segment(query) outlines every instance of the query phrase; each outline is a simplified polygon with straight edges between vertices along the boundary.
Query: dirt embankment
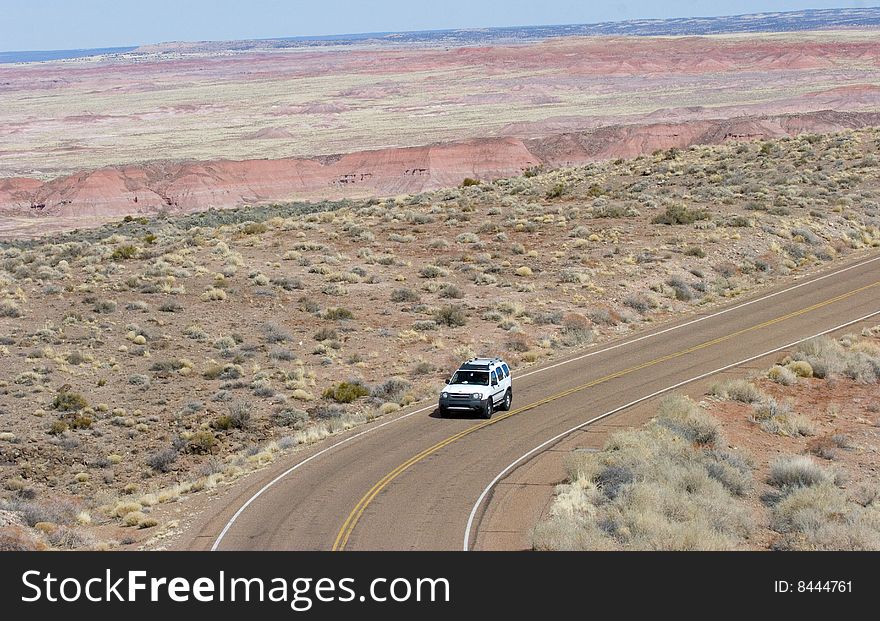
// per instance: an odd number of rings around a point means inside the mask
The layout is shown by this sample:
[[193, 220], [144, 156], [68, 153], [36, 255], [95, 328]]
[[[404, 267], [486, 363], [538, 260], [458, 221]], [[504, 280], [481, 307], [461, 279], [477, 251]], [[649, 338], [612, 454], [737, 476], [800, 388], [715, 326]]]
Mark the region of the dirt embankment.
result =
[[697, 144], [718, 144], [729, 141], [776, 138], [807, 133], [824, 133], [880, 124], [880, 114], [828, 111], [797, 114], [615, 126], [528, 139], [513, 137], [477, 139], [419, 147], [395, 148], [357, 152], [329, 158], [160, 163], [141, 166], [107, 167], [42, 182], [28, 178], [0, 179], [0, 212], [18, 216], [102, 217], [165, 211], [182, 212], [297, 199], [330, 199], [411, 193], [457, 185], [466, 177], [490, 179], [516, 175], [533, 166], [570, 166], [603, 159], [626, 158], [670, 148], [683, 148]]

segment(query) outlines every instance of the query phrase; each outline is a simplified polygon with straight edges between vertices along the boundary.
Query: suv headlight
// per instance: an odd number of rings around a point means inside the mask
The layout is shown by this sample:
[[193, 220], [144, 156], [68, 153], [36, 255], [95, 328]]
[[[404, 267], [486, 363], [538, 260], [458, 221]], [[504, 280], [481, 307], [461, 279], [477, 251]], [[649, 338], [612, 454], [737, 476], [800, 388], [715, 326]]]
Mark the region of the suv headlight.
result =
[[482, 399], [482, 394], [480, 393], [473, 393], [473, 398], [476, 399]]
[[447, 392], [443, 392], [441, 396], [443, 399], [447, 399], [448, 398], [448, 394]]

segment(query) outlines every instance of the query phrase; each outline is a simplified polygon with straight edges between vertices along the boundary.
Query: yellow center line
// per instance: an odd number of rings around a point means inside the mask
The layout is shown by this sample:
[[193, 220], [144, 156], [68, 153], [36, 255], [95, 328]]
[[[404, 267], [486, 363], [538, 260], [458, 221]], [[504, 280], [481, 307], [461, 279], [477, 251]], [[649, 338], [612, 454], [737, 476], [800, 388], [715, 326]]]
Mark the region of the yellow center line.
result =
[[737, 337], [805, 314], [848, 298], [869, 289], [880, 286], [880, 280], [827, 300], [764, 322], [699, 344], [610, 374], [566, 390], [472, 426], [445, 439], [422, 451], [398, 466], [377, 482], [360, 500], [351, 512], [340, 529], [332, 547], [333, 552], [344, 550], [353, 531], [368, 506], [391, 482], [410, 467], [443, 448], [468, 435], [513, 416], [528, 411], [586, 389], [655, 365], [701, 350]]

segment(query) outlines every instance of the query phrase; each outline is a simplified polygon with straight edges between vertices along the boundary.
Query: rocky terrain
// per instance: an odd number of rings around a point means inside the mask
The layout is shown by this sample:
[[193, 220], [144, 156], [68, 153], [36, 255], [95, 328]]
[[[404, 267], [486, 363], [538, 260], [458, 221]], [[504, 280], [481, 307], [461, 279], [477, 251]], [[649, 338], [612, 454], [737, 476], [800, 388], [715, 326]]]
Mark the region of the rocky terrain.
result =
[[175, 527], [153, 517], [156, 504], [186, 501], [193, 493], [209, 491], [304, 445], [436, 394], [445, 376], [464, 358], [477, 354], [502, 354], [518, 368], [625, 334], [670, 317], [715, 306], [745, 293], [805, 273], [840, 257], [880, 246], [879, 130], [870, 128], [840, 133], [662, 150], [649, 155], [566, 168], [530, 168], [523, 175], [491, 181], [466, 180], [458, 187], [381, 199], [286, 204], [153, 217], [133, 216], [95, 229], [31, 240], [0, 242], [0, 480], [2, 488], [0, 547], [127, 547]]
[[490, 46], [357, 46], [317, 49], [162, 52], [0, 66], [0, 130], [5, 138], [0, 154], [0, 213], [3, 217], [2, 235], [31, 234], [63, 228], [94, 226], [112, 217], [188, 211], [295, 200], [317, 200], [410, 194], [458, 185], [467, 177], [489, 181], [542, 165], [556, 167], [653, 153], [657, 149], [837, 131], [875, 125], [880, 107], [880, 45], [872, 30], [700, 37], [576, 37]]

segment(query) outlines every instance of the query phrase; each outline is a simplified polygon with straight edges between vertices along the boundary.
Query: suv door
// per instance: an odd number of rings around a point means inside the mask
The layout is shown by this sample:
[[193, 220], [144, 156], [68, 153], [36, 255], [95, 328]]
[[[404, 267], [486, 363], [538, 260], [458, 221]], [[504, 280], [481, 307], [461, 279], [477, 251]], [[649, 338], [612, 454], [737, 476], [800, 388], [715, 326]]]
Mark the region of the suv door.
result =
[[506, 390], [505, 384], [503, 379], [504, 375], [502, 371], [498, 368], [490, 370], [491, 386], [493, 403], [497, 403], [503, 400]]

